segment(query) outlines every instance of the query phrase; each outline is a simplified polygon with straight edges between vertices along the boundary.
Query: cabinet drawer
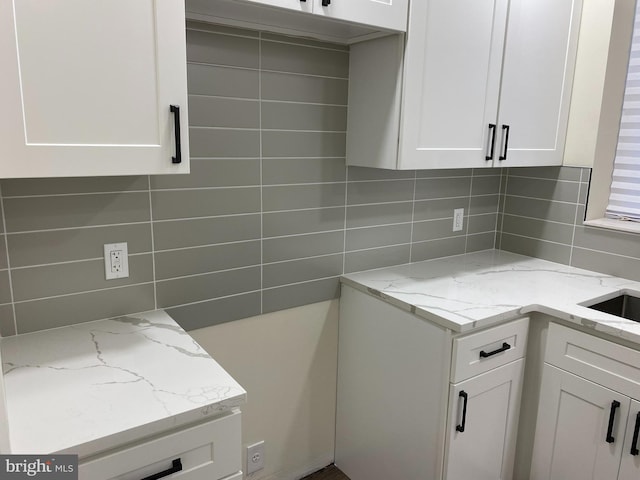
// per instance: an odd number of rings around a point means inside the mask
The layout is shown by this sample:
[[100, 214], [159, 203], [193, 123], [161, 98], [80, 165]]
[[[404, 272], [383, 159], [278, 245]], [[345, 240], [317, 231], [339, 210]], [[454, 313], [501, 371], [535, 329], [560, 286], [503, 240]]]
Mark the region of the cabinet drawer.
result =
[[546, 362], [611, 389], [634, 398], [640, 398], [640, 351], [629, 348], [585, 333], [553, 323], [549, 326], [545, 356]]
[[168, 479], [197, 480], [205, 478], [213, 480], [236, 474], [241, 468], [241, 414], [239, 410], [235, 410], [220, 418], [175, 432], [79, 464], [79, 480], [138, 480], [171, 468], [174, 460], [181, 459], [182, 470], [164, 477]]
[[503, 365], [525, 356], [529, 319], [526, 317], [515, 321], [473, 334], [454, 339], [453, 344], [453, 362], [450, 382], [456, 383]]

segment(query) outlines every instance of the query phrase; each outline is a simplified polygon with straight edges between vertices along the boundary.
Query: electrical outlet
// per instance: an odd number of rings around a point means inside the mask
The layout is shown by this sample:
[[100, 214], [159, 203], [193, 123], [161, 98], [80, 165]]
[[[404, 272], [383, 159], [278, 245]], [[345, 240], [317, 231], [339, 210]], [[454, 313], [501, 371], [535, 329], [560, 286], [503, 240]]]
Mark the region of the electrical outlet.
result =
[[129, 277], [128, 252], [128, 246], [126, 242], [122, 243], [106, 244], [104, 246], [105, 276], [107, 280], [111, 279], [124, 278]]
[[463, 230], [464, 208], [457, 208], [459, 209], [454, 209], [453, 226], [453, 231], [461, 231]]
[[247, 474], [253, 473], [263, 468], [265, 464], [264, 447], [264, 441], [260, 441], [246, 447], [247, 451], [247, 458], [246, 462], [247, 464], [246, 468]]

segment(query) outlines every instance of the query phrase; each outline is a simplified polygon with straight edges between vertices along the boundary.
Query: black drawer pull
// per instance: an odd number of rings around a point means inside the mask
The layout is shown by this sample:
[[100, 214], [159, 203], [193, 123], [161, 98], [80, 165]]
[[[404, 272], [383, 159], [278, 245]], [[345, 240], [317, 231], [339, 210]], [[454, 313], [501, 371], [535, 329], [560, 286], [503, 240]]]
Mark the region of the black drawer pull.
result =
[[508, 125], [502, 125], [504, 144], [503, 151], [502, 155], [499, 156], [499, 160], [502, 161], [507, 159], [507, 157], [509, 138], [510, 126]]
[[490, 145], [488, 154], [484, 157], [486, 161], [493, 160], [495, 151], [496, 129], [496, 125], [494, 124], [489, 124], [489, 129], [491, 137], [489, 144]]
[[638, 448], [638, 441], [640, 430], [640, 412], [637, 413], [634, 431], [630, 453], [630, 454], [634, 456], [638, 456], [640, 454], [640, 450]]
[[505, 342], [503, 342], [502, 347], [490, 352], [485, 352], [483, 349], [479, 354], [480, 358], [487, 358], [497, 354], [508, 350], [511, 349], [511, 345]]
[[464, 391], [460, 391], [459, 394], [459, 398], [462, 397], [463, 399], [463, 409], [462, 420], [461, 424], [456, 426], [456, 431], [460, 432], [461, 433], [465, 431], [466, 421], [467, 410], [468, 398], [468, 394]]
[[172, 463], [172, 467], [164, 471], [145, 477], [141, 480], [157, 480], [170, 475], [177, 472], [181, 471], [183, 468], [180, 457], [179, 459], [174, 459]]
[[615, 439], [613, 436], [613, 430], [616, 414], [616, 410], [622, 405], [616, 400], [614, 400], [611, 405], [606, 440], [607, 443], [614, 443]]
[[332, 0], [322, 0], [322, 6], [325, 7], [330, 5], [331, 1]]
[[170, 105], [170, 112], [174, 114], [174, 132], [175, 140], [176, 156], [172, 157], [172, 163], [177, 164], [181, 163], [181, 147], [180, 124], [180, 107], [176, 105]]

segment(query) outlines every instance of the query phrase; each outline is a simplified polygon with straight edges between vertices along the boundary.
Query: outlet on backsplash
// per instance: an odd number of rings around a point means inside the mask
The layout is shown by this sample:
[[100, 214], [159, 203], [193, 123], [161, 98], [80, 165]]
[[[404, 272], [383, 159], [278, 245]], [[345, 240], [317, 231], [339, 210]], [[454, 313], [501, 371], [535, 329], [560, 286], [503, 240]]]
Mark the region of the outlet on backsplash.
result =
[[125, 278], [129, 276], [128, 255], [128, 247], [126, 242], [122, 243], [108, 244], [104, 244], [105, 276], [107, 280], [121, 278]]
[[459, 209], [454, 209], [453, 226], [453, 231], [462, 231], [463, 229], [464, 208], [457, 208]]

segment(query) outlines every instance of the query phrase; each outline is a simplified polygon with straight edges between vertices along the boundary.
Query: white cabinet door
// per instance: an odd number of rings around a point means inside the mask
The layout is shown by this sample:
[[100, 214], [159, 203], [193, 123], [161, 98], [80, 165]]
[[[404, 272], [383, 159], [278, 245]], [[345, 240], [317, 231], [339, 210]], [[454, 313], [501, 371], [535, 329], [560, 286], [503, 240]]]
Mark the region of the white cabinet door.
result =
[[611, 480], [617, 478], [625, 435], [625, 423], [630, 409], [630, 398], [545, 363], [543, 373], [533, 454], [531, 480]]
[[512, 478], [519, 407], [524, 363], [521, 359], [451, 386], [449, 404], [448, 435], [445, 478], [449, 480], [467, 479], [482, 480], [506, 480]]
[[626, 430], [625, 440], [623, 448], [621, 465], [618, 480], [637, 480], [640, 476], [640, 402], [632, 400]]
[[511, 0], [510, 4], [500, 100], [499, 124], [501, 153], [503, 154], [508, 131], [508, 149], [503, 166], [538, 165], [561, 165], [565, 142], [582, 0]]
[[262, 5], [273, 6], [297, 11], [309, 13], [313, 11], [313, 6], [314, 0], [245, 0], [251, 3], [260, 4]]
[[507, 10], [507, 0], [437, 0], [412, 2], [405, 61], [402, 123], [398, 169], [482, 167], [491, 166], [491, 161], [485, 158], [490, 155], [493, 131], [489, 126], [496, 123], [502, 58]]
[[[185, 29], [184, 1], [178, 0], [46, 0], [0, 1], [0, 59], [3, 70], [0, 82], [0, 101], [4, 110], [0, 120], [0, 142], [4, 151], [0, 163], [0, 177], [84, 176], [159, 173], [188, 173], [188, 152]], [[175, 114], [170, 111], [170, 105], [178, 105], [181, 128], [180, 137], [182, 164], [172, 164], [172, 157], [176, 156]]]
[[364, 24], [397, 31], [406, 32], [407, 26], [408, 0], [306, 0], [314, 2], [313, 10], [314, 14], [342, 20]]

